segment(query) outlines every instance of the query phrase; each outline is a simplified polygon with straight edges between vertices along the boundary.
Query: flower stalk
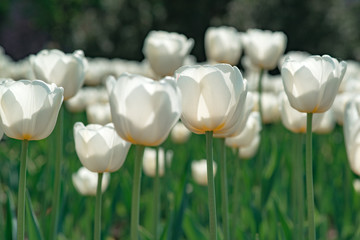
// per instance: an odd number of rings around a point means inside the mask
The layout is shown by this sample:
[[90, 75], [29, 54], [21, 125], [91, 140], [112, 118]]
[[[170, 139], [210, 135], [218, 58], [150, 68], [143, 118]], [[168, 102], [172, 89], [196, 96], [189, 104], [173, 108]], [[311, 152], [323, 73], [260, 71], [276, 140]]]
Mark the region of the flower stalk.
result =
[[159, 147], [157, 147], [156, 150], [156, 165], [155, 169], [154, 188], [154, 224], [153, 228], [154, 234], [153, 232], [154, 238], [152, 239], [157, 240], [158, 238], [158, 225], [159, 219], [160, 199], [160, 186], [159, 167]]
[[130, 235], [132, 240], [137, 240], [139, 239], [138, 234], [139, 218], [140, 198], [141, 176], [142, 160], [145, 146], [141, 145], [136, 145], [136, 153], [135, 158], [134, 173], [133, 180], [132, 197], [131, 214], [131, 218]]
[[313, 180], [312, 155], [312, 121], [313, 113], [307, 113], [307, 122], [306, 143], [306, 181], [307, 201], [308, 223], [308, 239], [311, 240], [315, 240], [316, 238], [315, 226], [314, 213], [314, 201]]
[[94, 240], [100, 240], [101, 238], [101, 216], [102, 198], [102, 185], [103, 173], [98, 173], [98, 179], [96, 197], [95, 215], [94, 226]]
[[206, 145], [207, 165], [207, 169], [208, 191], [208, 200], [209, 216], [210, 238], [210, 240], [216, 240], [217, 238], [217, 227], [216, 208], [215, 189], [213, 171], [213, 132], [211, 131], [207, 131], [205, 132], [206, 136]]
[[258, 99], [259, 106], [259, 110], [261, 122], [261, 124], [263, 120], [262, 105], [262, 81], [265, 69], [261, 69], [259, 75], [258, 84], [259, 100]]
[[26, 178], [26, 169], [27, 163], [28, 149], [28, 145], [29, 141], [27, 140], [23, 140], [22, 143], [21, 155], [20, 164], [19, 186], [18, 191], [18, 203], [17, 224], [17, 240], [22, 240], [24, 239], [25, 227], [25, 200]]

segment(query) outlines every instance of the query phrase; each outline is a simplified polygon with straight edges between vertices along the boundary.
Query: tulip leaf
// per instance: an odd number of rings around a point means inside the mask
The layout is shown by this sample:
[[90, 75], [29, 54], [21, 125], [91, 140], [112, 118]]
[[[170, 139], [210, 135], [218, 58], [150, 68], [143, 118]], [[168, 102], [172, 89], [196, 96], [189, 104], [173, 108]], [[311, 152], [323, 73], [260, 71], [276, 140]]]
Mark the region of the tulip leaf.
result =
[[31, 240], [42, 240], [44, 239], [42, 233], [40, 229], [39, 224], [32, 206], [30, 196], [28, 192], [26, 194], [26, 225], [28, 229], [28, 239]]
[[184, 219], [183, 224], [185, 239], [207, 240], [209, 237], [205, 228], [201, 226], [201, 225], [197, 220], [196, 218], [190, 210], [186, 210]]
[[5, 235], [5, 239], [9, 239], [14, 240], [17, 238], [17, 221], [16, 217], [14, 200], [10, 191], [11, 190], [7, 190], [6, 193], [7, 198], [6, 209], [6, 218]]
[[278, 201], [276, 199], [273, 201], [277, 217], [278, 217], [279, 223], [280, 223], [278, 227], [279, 229], [279, 235], [282, 237], [278, 239], [282, 239], [291, 240], [292, 238], [292, 236], [291, 231], [289, 225], [289, 221], [286, 217], [282, 212], [279, 206]]
[[[188, 160], [186, 164], [184, 169], [184, 173], [179, 184], [175, 194], [175, 200], [172, 201], [174, 202], [172, 205], [173, 210], [171, 214], [170, 223], [169, 222], [170, 227], [168, 231], [167, 238], [169, 240], [175, 240], [180, 238], [183, 230], [181, 226], [183, 221], [184, 215], [187, 205], [188, 199], [188, 195], [186, 192], [186, 187], [188, 183], [188, 174], [190, 173], [191, 161], [189, 157]], [[178, 211], [175, 210], [178, 209]]]

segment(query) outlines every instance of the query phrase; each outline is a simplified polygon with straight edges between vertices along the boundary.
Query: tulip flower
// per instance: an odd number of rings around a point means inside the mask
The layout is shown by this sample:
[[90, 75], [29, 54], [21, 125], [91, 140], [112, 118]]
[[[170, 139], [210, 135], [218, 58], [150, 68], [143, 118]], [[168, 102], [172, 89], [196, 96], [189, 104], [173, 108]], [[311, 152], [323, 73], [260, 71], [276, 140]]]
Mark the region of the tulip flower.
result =
[[107, 101], [107, 103], [102, 103], [98, 102], [100, 103], [95, 103], [87, 106], [86, 108], [86, 112], [87, 118], [89, 123], [93, 124], [97, 124], [104, 125], [109, 123], [112, 121], [111, 118], [111, 114], [110, 105]]
[[[254, 96], [255, 102], [255, 111], [259, 111], [260, 113], [260, 102], [262, 102], [261, 109], [262, 116], [261, 118], [263, 123], [268, 124], [276, 122], [280, 119], [280, 115], [278, 98], [276, 94], [271, 92], [263, 92], [261, 95], [256, 92], [251, 92]], [[261, 100], [259, 99], [261, 96]]]
[[302, 61], [296, 61], [289, 58], [285, 61], [281, 70], [284, 85], [284, 89], [289, 99], [291, 106], [301, 112], [312, 113], [319, 113], [327, 111], [331, 106], [338, 91], [341, 82], [346, 70], [346, 64], [344, 61], [338, 62], [338, 60], [327, 55], [322, 56], [311, 56]]
[[318, 115], [320, 119], [317, 121], [319, 121], [318, 126], [316, 126], [313, 130], [315, 133], [320, 134], [324, 134], [331, 133], [335, 127], [335, 121], [334, 112], [332, 108], [331, 108], [327, 111], [323, 113], [317, 114], [316, 114], [314, 118], [316, 118]]
[[[194, 180], [197, 184], [205, 186], [208, 185], [207, 170], [207, 163], [206, 159], [201, 159], [203, 160], [193, 161], [191, 164], [192, 176]], [[215, 177], [217, 169], [217, 165], [216, 162], [213, 162], [213, 176]]]
[[31, 62], [33, 71], [36, 78], [44, 81], [49, 83], [53, 83], [64, 88], [64, 100], [68, 100], [75, 95], [84, 83], [85, 72], [87, 67], [87, 62], [84, 56], [83, 51], [79, 50], [76, 51], [72, 54], [66, 54], [59, 50], [53, 49], [55, 50], [42, 50], [36, 55], [31, 56], [30, 60]]
[[[59, 50], [55, 49], [51, 50], [42, 50], [36, 55], [32, 55], [30, 58], [31, 66], [35, 77], [49, 83], [53, 83], [64, 88], [64, 99], [65, 101], [75, 96], [83, 84], [86, 70], [87, 68], [87, 60], [85, 59], [83, 51], [79, 50], [76, 51], [72, 54], [66, 54]], [[54, 207], [52, 213], [49, 235], [48, 239], [54, 239], [57, 231], [60, 196], [60, 177], [63, 146], [63, 114], [61, 110], [60, 112], [57, 125], [56, 135], [56, 141], [55, 145], [57, 149], [56, 150], [55, 165], [53, 202], [52, 204]]]
[[145, 148], [143, 159], [143, 169], [145, 174], [150, 177], [155, 177], [156, 175], [156, 163], [157, 153], [158, 155], [158, 174], [159, 176], [163, 176], [165, 172], [165, 164], [170, 164], [172, 159], [173, 153], [173, 152], [169, 150], [165, 152], [163, 148], [160, 148], [157, 150], [153, 148]]
[[[84, 195], [95, 196], [96, 194], [98, 179], [98, 174], [89, 170], [85, 167], [81, 167], [76, 173], [72, 174], [72, 181], [75, 188], [80, 194]], [[101, 187], [102, 192], [103, 192], [107, 189], [110, 179], [110, 173], [106, 172], [105, 172], [103, 176], [103, 179]]]
[[280, 58], [278, 64], [279, 69], [281, 69], [283, 65], [283, 64], [287, 58], [289, 58], [293, 59], [297, 61], [301, 61], [305, 59], [311, 55], [307, 52], [299, 51], [289, 51], [281, 57]]
[[256, 134], [256, 136], [254, 137], [249, 145], [246, 145], [240, 148], [239, 147], [238, 153], [240, 158], [243, 159], [249, 159], [253, 157], [256, 153], [260, 144], [260, 138], [261, 138], [260, 134]]
[[272, 32], [268, 30], [253, 29], [249, 29], [242, 37], [242, 41], [246, 55], [250, 58], [253, 63], [261, 69], [271, 70], [275, 68], [280, 58], [284, 52], [286, 47], [287, 39], [286, 35], [282, 32]]
[[119, 135], [125, 140], [137, 145], [150, 146], [155, 146], [159, 145], [166, 139], [172, 128], [178, 120], [180, 116], [181, 108], [180, 102], [181, 98], [180, 92], [173, 78], [167, 77], [159, 81], [155, 81], [139, 75], [123, 74], [117, 80], [113, 77], [109, 77], [107, 81], [107, 87], [109, 95], [112, 119]]
[[309, 235], [307, 239], [312, 240], [316, 239], [314, 212], [313, 174], [312, 165], [312, 123], [313, 113], [322, 113], [327, 111], [332, 105], [346, 70], [346, 63], [343, 61], [339, 61], [327, 55], [322, 56], [311, 56], [299, 62], [288, 57], [283, 64], [281, 71], [285, 91], [292, 107], [301, 112], [307, 113], [306, 160], [306, 180], [307, 198]]
[[23, 80], [15, 81], [8, 79], [0, 82], [0, 107], [1, 127], [7, 136], [17, 139], [23, 140], [22, 145], [20, 168], [18, 196], [17, 239], [24, 239], [25, 207], [26, 170], [26, 166], [29, 140], [40, 140], [48, 137], [54, 128], [56, 121], [63, 99], [63, 88], [58, 87], [54, 84], [47, 84], [39, 80]]
[[97, 124], [90, 124], [86, 126], [80, 122], [74, 124], [74, 136], [76, 152], [82, 164], [91, 171], [96, 172], [113, 172], [119, 169], [123, 164], [131, 144], [120, 138], [117, 134], [112, 123], [110, 123], [104, 126]]
[[[307, 120], [306, 122], [307, 117], [306, 113], [303, 113], [298, 111], [291, 106], [289, 101], [285, 93], [284, 92], [279, 95], [279, 107], [281, 116], [281, 120], [285, 128], [295, 133], [301, 133], [305, 134], [306, 132], [307, 126]], [[324, 115], [322, 114], [317, 114], [313, 117], [312, 124], [312, 130], [314, 131], [319, 128], [320, 122], [321, 122]]]
[[98, 172], [98, 178], [96, 198], [95, 219], [94, 235], [96, 239], [100, 240], [101, 216], [101, 192], [102, 180], [104, 172], [113, 172], [119, 169], [123, 164], [131, 144], [120, 138], [117, 134], [112, 123], [110, 123], [104, 126], [97, 124], [90, 124], [86, 126], [80, 122], [74, 124], [74, 135], [76, 152], [83, 166], [93, 172]]
[[[181, 120], [186, 127], [191, 131], [197, 134], [206, 134], [207, 162], [208, 167], [207, 171], [212, 172], [212, 163], [213, 159], [212, 146], [212, 140], [213, 136], [224, 137], [236, 134], [242, 130], [238, 126], [244, 117], [247, 88], [246, 80], [244, 80], [241, 73], [237, 67], [233, 67], [227, 64], [216, 64], [218, 65], [188, 66], [184, 66], [178, 69], [175, 74], [177, 82], [182, 94], [182, 113]], [[215, 193], [213, 175], [209, 174], [208, 179], [209, 216], [210, 226], [210, 239], [216, 239], [217, 232]]]
[[175, 70], [182, 66], [184, 61], [186, 57], [190, 52], [194, 44], [193, 38], [187, 39], [187, 37], [181, 34], [175, 33], [171, 33], [163, 31], [151, 31], [145, 39], [144, 43], [143, 52], [146, 58], [149, 62], [151, 67], [156, 74], [161, 77], [168, 76], [172, 76]]
[[246, 80], [244, 80], [241, 73], [237, 67], [232, 67], [227, 64], [219, 64], [217, 65], [204, 65], [186, 66], [179, 68], [176, 72], [177, 82], [182, 94], [182, 112], [181, 119], [184, 125], [191, 131], [197, 134], [205, 134], [206, 131], [213, 131], [214, 134], [236, 134], [231, 131], [236, 124], [239, 118], [243, 117], [245, 106], [244, 108], [247, 92], [247, 87]]
[[[345, 74], [341, 83], [339, 87], [339, 92], [343, 92], [348, 90], [349, 84], [351, 85], [352, 84], [349, 82], [354, 82], [358, 83], [360, 78], [360, 63], [356, 61], [351, 60], [349, 60], [345, 62], [347, 63], [347, 68]], [[355, 90], [350, 88], [351, 91]]]
[[[271, 70], [275, 68], [280, 58], [284, 52], [286, 47], [287, 39], [286, 35], [282, 32], [273, 32], [266, 30], [254, 29], [250, 29], [243, 35], [242, 40], [243, 44], [246, 55], [250, 58], [251, 62], [260, 69], [258, 77], [258, 87], [259, 95], [262, 95], [262, 80], [265, 70]], [[259, 108], [261, 119], [263, 119], [262, 108], [262, 97], [259, 97]]]
[[233, 27], [222, 26], [220, 27], [210, 27], [206, 30], [205, 35], [205, 48], [206, 54], [208, 61], [220, 63], [227, 63], [231, 65], [237, 65], [239, 61], [241, 54], [242, 48], [241, 44], [240, 33]]
[[48, 137], [54, 128], [57, 118], [63, 99], [63, 88], [58, 87], [54, 84], [47, 84], [39, 80], [22, 80], [16, 81], [10, 80], [6, 80], [0, 84], [0, 112], [2, 127], [5, 134], [9, 137], [21, 140], [40, 140]]
[[338, 94], [337, 94], [335, 98], [332, 106], [334, 113], [335, 118], [337, 123], [342, 126], [344, 123], [344, 115], [346, 104], [353, 98], [358, 94], [355, 92], [343, 92]]
[[65, 105], [67, 109], [71, 112], [81, 112], [85, 110], [86, 110], [87, 106], [92, 105], [96, 103], [106, 103], [110, 100], [108, 100], [108, 95], [106, 89], [103, 87], [84, 87], [79, 90], [76, 95], [65, 102]]
[[191, 135], [191, 131], [188, 130], [182, 122], [177, 122], [171, 131], [171, 140], [175, 143], [179, 144], [184, 143], [189, 139]]
[[226, 145], [231, 147], [234, 148], [240, 148], [244, 146], [249, 146], [255, 137], [261, 130], [261, 122], [259, 112], [251, 112], [246, 122], [246, 124], [242, 131], [237, 135], [233, 137], [230, 137], [226, 138], [225, 143]]
[[137, 149], [135, 158], [134, 177], [132, 196], [131, 225], [131, 239], [138, 239], [139, 209], [140, 188], [141, 174], [141, 162], [143, 158], [144, 146], [158, 146], [167, 138], [173, 126], [178, 122], [181, 111], [181, 94], [173, 77], [167, 77], [159, 81], [154, 81], [148, 78], [138, 75], [134, 75], [125, 73], [119, 76], [117, 80], [113, 77], [109, 77], [106, 84], [109, 95], [112, 119], [119, 135], [124, 139], [136, 145]]
[[360, 97], [356, 97], [347, 103], [345, 110], [344, 123], [344, 136], [346, 149], [348, 160], [350, 164], [350, 167], [354, 173], [360, 176], [360, 157], [359, 159], [360, 149], [359, 137], [360, 135]]

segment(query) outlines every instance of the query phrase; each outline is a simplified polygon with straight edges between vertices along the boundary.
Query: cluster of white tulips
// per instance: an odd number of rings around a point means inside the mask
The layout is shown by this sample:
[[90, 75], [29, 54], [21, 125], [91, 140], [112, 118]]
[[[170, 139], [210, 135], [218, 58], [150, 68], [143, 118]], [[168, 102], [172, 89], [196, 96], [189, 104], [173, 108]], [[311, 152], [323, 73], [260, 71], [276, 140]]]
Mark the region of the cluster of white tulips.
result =
[[[360, 136], [360, 98], [355, 97], [360, 90], [360, 63], [349, 61], [347, 73], [347, 64], [327, 55], [315, 56], [302, 52], [285, 52], [287, 38], [284, 33], [251, 29], [243, 33], [238, 32], [234, 27], [209, 27], [205, 35], [205, 46], [207, 62], [198, 64], [190, 54], [195, 42], [182, 34], [159, 31], [151, 31], [144, 41], [143, 52], [146, 58], [140, 63], [118, 59], [86, 58], [80, 49], [68, 55], [58, 50], [44, 50], [28, 58], [21, 71], [0, 72], [3, 78], [0, 84], [0, 106], [1, 128], [8, 137], [23, 140], [19, 181], [18, 206], [18, 239], [25, 239], [24, 227], [25, 223], [24, 207], [25, 201], [27, 148], [29, 140], [39, 140], [48, 137], [57, 123], [56, 166], [53, 205], [50, 234], [48, 239], [56, 239], [59, 216], [59, 197], [63, 146], [62, 127], [64, 120], [62, 114], [62, 103], [71, 112], [86, 112], [89, 125], [79, 122], [75, 123], [73, 130], [76, 153], [83, 166], [72, 178], [76, 189], [83, 195], [96, 195], [94, 238], [101, 239], [101, 196], [110, 181], [109, 173], [119, 170], [124, 163], [131, 145], [136, 145], [133, 180], [130, 228], [130, 239], [139, 240], [139, 203], [141, 196], [141, 183], [142, 167], [145, 174], [156, 179], [156, 185], [172, 161], [173, 151], [159, 147], [170, 136], [173, 143], [180, 144], [187, 142], [192, 133], [206, 135], [206, 155], [202, 160], [194, 159], [191, 169], [194, 182], [208, 187], [209, 235], [212, 240], [217, 239], [217, 220], [215, 191], [221, 191], [222, 201], [221, 223], [225, 240], [230, 239], [228, 208], [227, 172], [225, 146], [231, 147], [242, 160], [252, 158], [261, 146], [261, 131], [264, 124], [280, 121], [291, 133], [306, 134], [306, 175], [300, 163], [295, 166], [299, 192], [305, 190], [302, 179], [306, 176], [306, 204], [301, 200], [297, 203], [307, 207], [307, 220], [299, 219], [307, 224], [307, 232], [299, 222], [301, 239], [316, 240], [312, 167], [312, 131], [319, 133], [330, 133], [336, 124], [343, 124], [350, 167], [355, 173], [360, 175], [360, 150], [358, 140]], [[219, 159], [214, 159], [213, 148], [213, 138], [218, 138], [222, 145]], [[221, 179], [221, 189], [215, 189], [214, 178], [217, 171]], [[6, 66], [18, 64], [11, 61], [2, 54], [0, 60]], [[282, 75], [274, 76], [267, 72], [278, 67]], [[240, 62], [243, 49], [244, 55], [241, 62], [244, 68], [243, 73], [236, 67]], [[153, 239], [160, 239], [155, 229]], [[308, 238], [303, 237], [308, 231]]]

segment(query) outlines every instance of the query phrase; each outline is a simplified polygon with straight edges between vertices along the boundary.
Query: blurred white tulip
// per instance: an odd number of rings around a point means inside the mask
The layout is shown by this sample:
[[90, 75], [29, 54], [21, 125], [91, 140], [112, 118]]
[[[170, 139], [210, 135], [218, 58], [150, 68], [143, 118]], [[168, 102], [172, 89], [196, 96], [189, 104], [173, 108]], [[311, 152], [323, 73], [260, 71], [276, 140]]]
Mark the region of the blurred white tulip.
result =
[[[94, 196], [96, 195], [98, 180], [98, 173], [92, 172], [87, 169], [88, 168], [82, 167], [77, 171], [78, 172], [72, 174], [72, 181], [75, 188], [80, 194], [88, 196]], [[104, 192], [107, 188], [109, 184], [110, 178], [110, 173], [104, 172], [101, 187], [102, 192]]]
[[[203, 160], [194, 161], [193, 160], [191, 164], [192, 176], [193, 178], [196, 183], [203, 186], [207, 186], [208, 185], [207, 170], [207, 160], [205, 159], [201, 159]], [[217, 165], [216, 162], [213, 161], [213, 176], [215, 177], [217, 169]]]
[[143, 49], [143, 53], [149, 62], [151, 67], [156, 74], [160, 77], [171, 76], [174, 74], [175, 70], [182, 66], [186, 57], [190, 52], [194, 44], [193, 39], [189, 39], [184, 35], [172, 32], [158, 31], [151, 31], [146, 37], [144, 43]]

